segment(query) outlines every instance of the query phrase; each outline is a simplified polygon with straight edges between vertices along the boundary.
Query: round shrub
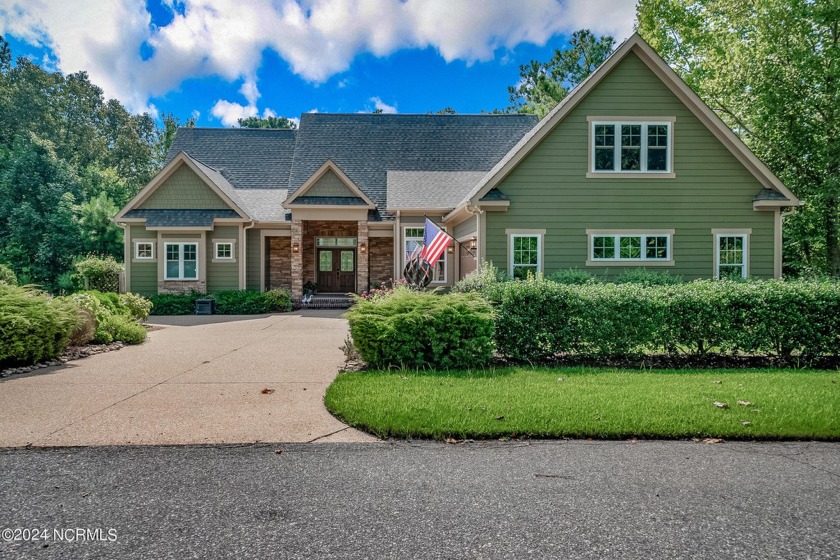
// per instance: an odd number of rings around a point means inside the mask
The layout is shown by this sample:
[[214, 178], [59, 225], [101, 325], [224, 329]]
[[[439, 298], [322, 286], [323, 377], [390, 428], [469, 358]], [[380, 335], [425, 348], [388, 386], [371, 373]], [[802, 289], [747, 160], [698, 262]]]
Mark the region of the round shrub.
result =
[[51, 297], [47, 294], [34, 288], [13, 286], [0, 282], [0, 367], [22, 364], [29, 364], [56, 357], [62, 353], [66, 347], [71, 333], [76, 325], [77, 315], [77, 307], [67, 300]]
[[119, 302], [135, 320], [144, 321], [148, 318], [153, 305], [151, 301], [139, 295], [132, 293], [124, 293], [119, 295]]
[[265, 293], [270, 302], [270, 308], [271, 312], [287, 312], [292, 310], [292, 300], [290, 292], [287, 290], [278, 288], [269, 291]]
[[493, 348], [493, 310], [484, 299], [474, 294], [444, 294], [414, 291], [404, 288], [396, 288], [393, 294], [371, 301], [360, 298], [347, 314], [354, 343], [363, 359], [374, 367], [461, 369], [480, 366], [491, 360]]
[[0, 263], [0, 283], [16, 286], [18, 282], [17, 277], [14, 272], [9, 266]]

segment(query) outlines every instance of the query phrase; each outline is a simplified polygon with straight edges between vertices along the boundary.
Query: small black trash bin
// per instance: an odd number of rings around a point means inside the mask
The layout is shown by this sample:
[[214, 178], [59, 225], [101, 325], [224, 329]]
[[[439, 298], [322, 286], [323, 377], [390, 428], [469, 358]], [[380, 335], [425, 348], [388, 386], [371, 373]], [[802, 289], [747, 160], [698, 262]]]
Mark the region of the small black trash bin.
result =
[[195, 315], [212, 315], [214, 312], [214, 300], [211, 298], [200, 298], [196, 300]]

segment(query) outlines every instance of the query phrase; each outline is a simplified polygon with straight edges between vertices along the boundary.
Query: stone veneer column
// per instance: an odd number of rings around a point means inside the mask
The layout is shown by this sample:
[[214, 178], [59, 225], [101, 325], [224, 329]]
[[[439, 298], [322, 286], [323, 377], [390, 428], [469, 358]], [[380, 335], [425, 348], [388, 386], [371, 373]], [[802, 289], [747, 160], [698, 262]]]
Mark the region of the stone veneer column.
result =
[[[300, 298], [303, 294], [303, 228], [301, 220], [293, 220], [291, 226], [291, 243], [290, 247], [291, 255], [291, 293], [293, 298]], [[298, 248], [298, 253], [293, 252], [296, 244]]]
[[[357, 233], [357, 246], [359, 249], [357, 252], [357, 291], [360, 293], [369, 289], [369, 258], [371, 247], [370, 247], [368, 231], [368, 221], [359, 221]], [[360, 249], [363, 243], [367, 251], [363, 254]]]

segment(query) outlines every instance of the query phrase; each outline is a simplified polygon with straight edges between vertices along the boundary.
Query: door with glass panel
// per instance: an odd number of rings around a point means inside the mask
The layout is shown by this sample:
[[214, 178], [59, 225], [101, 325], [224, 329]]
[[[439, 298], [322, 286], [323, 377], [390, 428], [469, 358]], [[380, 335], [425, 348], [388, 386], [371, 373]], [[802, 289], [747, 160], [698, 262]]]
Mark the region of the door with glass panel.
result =
[[318, 284], [320, 292], [351, 292], [355, 290], [355, 249], [349, 248], [319, 248], [317, 252], [318, 266]]

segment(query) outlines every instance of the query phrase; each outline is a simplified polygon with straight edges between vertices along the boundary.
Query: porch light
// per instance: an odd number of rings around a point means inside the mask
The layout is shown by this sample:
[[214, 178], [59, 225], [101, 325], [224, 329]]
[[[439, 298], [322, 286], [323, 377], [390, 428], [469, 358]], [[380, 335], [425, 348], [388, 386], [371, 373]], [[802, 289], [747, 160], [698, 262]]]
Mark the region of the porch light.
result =
[[359, 246], [359, 252], [364, 255], [367, 251], [367, 248], [366, 243], [362, 242]]
[[300, 252], [300, 248], [299, 243], [295, 242], [292, 246], [292, 252], [296, 254]]
[[468, 249], [472, 251], [476, 250], [477, 244], [477, 237], [473, 237], [469, 240], [468, 245]]
[[447, 253], [450, 254], [454, 254], [455, 250], [454, 244], [450, 244], [447, 248]]

